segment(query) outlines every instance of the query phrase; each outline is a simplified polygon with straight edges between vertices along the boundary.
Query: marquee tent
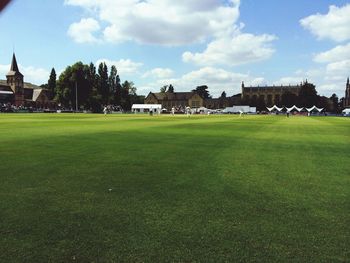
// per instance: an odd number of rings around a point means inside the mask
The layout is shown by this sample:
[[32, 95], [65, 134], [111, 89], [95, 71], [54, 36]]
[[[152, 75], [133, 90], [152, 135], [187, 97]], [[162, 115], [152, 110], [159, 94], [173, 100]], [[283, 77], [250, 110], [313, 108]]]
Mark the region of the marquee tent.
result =
[[350, 116], [350, 108], [347, 108], [342, 111], [342, 112], [344, 116]]
[[239, 106], [226, 107], [223, 111], [223, 113], [241, 113], [239, 112], [248, 113], [256, 113], [256, 107], [252, 107], [244, 105], [237, 105]]
[[275, 110], [279, 112], [281, 112], [283, 109], [283, 107], [280, 108], [275, 105], [274, 106], [270, 108], [269, 107], [265, 107], [267, 108], [269, 112], [275, 111]]
[[316, 111], [320, 112], [323, 111], [323, 108], [319, 108], [315, 106], [314, 106], [310, 108], [307, 108], [305, 109], [309, 112]]
[[132, 112], [136, 113], [139, 112], [141, 113], [146, 112], [152, 112], [160, 114], [159, 113], [161, 112], [162, 106], [161, 104], [133, 104], [132, 107]]
[[299, 112], [300, 112], [304, 109], [303, 108], [299, 108], [295, 105], [291, 106], [293, 107], [288, 108], [286, 107], [287, 112], [291, 112], [291, 111], [295, 110]]

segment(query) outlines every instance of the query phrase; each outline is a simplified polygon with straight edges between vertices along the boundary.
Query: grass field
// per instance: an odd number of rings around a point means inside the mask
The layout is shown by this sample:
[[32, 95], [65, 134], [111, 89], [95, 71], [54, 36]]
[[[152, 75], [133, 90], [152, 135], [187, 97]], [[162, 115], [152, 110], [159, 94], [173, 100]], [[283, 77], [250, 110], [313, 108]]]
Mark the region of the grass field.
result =
[[2, 114], [0, 118], [0, 262], [238, 262], [350, 262], [350, 118], [313, 117], [251, 116], [241, 118], [234, 116], [180, 116], [88, 115]]

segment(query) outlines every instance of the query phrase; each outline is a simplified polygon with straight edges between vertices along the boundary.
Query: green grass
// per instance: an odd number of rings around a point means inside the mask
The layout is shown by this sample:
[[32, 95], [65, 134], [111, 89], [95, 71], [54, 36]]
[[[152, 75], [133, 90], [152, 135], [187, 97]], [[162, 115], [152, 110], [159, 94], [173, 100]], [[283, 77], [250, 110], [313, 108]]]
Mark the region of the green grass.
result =
[[0, 262], [250, 262], [350, 262], [350, 118], [314, 117], [248, 116], [241, 118], [234, 116], [184, 116], [96, 115], [2, 114], [0, 118]]

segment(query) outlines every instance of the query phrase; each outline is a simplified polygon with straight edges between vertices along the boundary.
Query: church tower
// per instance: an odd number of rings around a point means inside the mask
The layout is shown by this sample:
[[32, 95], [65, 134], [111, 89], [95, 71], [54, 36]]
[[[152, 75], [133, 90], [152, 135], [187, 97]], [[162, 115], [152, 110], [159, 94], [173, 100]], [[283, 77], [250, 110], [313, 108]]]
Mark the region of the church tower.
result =
[[24, 87], [23, 76], [19, 70], [18, 67], [16, 59], [14, 52], [13, 55], [10, 69], [6, 76], [7, 78], [7, 83], [11, 88], [14, 93], [14, 103], [17, 107], [24, 104]]

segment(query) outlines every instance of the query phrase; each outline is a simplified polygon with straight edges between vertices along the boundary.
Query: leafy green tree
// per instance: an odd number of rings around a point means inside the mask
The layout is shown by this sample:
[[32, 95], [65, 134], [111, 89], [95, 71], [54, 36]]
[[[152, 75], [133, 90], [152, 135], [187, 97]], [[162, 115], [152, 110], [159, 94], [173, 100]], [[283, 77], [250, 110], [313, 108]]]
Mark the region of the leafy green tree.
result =
[[160, 90], [161, 93], [165, 93], [167, 90], [168, 87], [169, 86], [165, 85], [161, 87]]
[[65, 107], [76, 107], [76, 97], [78, 100], [78, 105], [85, 107], [88, 105], [88, 100], [92, 90], [93, 86], [90, 82], [88, 77], [89, 75], [89, 66], [85, 65], [81, 62], [78, 62], [73, 65], [66, 68], [61, 74], [57, 82], [56, 89], [56, 94], [55, 99]]
[[220, 97], [221, 98], [226, 98], [227, 96], [225, 91], [223, 91]]

